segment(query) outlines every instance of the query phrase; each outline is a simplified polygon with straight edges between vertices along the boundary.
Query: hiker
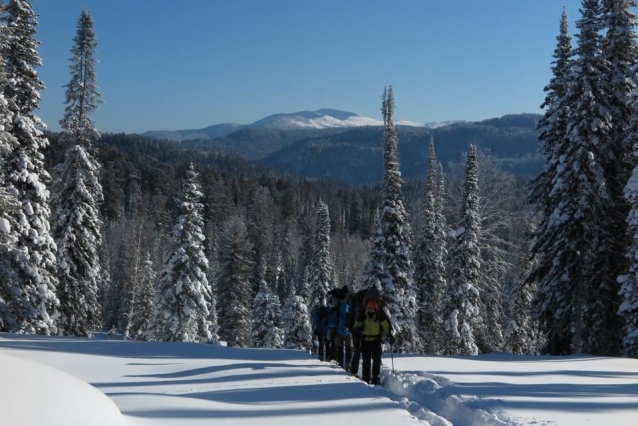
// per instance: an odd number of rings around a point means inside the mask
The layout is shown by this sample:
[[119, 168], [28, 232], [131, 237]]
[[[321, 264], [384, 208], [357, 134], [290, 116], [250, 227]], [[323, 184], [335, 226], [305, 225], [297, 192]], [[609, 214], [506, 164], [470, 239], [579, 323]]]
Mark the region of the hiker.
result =
[[[381, 364], [382, 348], [382, 337], [387, 336], [391, 344], [394, 343], [394, 339], [390, 332], [390, 324], [387, 317], [381, 308], [379, 298], [367, 298], [365, 302], [365, 309], [362, 316], [357, 319], [354, 326], [354, 330], [360, 330], [361, 335], [360, 348], [363, 359], [362, 372], [362, 379], [365, 383], [380, 384], [379, 376]], [[369, 379], [372, 372], [372, 380]]]
[[360, 360], [360, 352], [361, 330], [360, 328], [355, 330], [354, 327], [356, 320], [364, 314], [364, 307], [363, 302], [368, 289], [365, 289], [349, 295], [349, 308], [347, 326], [351, 334], [352, 348], [352, 355], [348, 370], [352, 376], [356, 376], [358, 375]]
[[311, 319], [314, 333], [317, 337], [318, 343], [318, 359], [321, 361], [328, 360], [330, 352], [330, 343], [329, 324], [330, 308], [327, 306], [323, 305], [313, 307], [311, 314]]
[[334, 358], [341, 367], [347, 370], [352, 356], [352, 342], [348, 325], [348, 317], [350, 306], [348, 302], [348, 286], [344, 287], [333, 292], [333, 308], [331, 318], [331, 324], [334, 324], [333, 337], [333, 348]]

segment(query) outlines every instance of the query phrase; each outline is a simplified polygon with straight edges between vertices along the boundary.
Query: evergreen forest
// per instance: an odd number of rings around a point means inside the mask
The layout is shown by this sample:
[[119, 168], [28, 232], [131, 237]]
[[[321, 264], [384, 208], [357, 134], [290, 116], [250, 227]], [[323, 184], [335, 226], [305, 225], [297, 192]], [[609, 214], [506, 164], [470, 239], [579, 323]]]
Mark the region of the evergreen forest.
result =
[[380, 89], [383, 126], [315, 133], [242, 130], [214, 141], [175, 142], [133, 134], [101, 133], [93, 117], [102, 102], [95, 66], [99, 48], [91, 13], [82, 9], [71, 44], [69, 73], [60, 132], [50, 132], [36, 114], [45, 83], [38, 76], [37, 16], [29, 0], [10, 0], [0, 6], [0, 332], [91, 337], [98, 332], [120, 333], [127, 339], [147, 341], [182, 341], [243, 347], [313, 350], [312, 309], [327, 302], [331, 290], [346, 287], [352, 292], [376, 286], [391, 318], [396, 352], [451, 355], [476, 355], [499, 351], [522, 354], [638, 356], [638, 48], [635, 30], [634, 0], [583, 0], [573, 40], [569, 30], [566, 10], [557, 20], [557, 38], [544, 100], [539, 100], [543, 115], [522, 114], [476, 123], [460, 123], [431, 131], [394, 125], [395, 96], [391, 85]]

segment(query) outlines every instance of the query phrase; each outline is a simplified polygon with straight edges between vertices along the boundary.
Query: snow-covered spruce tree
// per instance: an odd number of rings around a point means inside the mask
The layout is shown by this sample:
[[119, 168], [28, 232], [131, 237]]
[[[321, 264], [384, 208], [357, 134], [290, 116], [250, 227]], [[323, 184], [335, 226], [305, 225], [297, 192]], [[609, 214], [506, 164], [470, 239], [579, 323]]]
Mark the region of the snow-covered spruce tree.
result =
[[104, 197], [99, 179], [101, 166], [93, 155], [93, 145], [99, 135], [91, 116], [96, 111], [101, 95], [97, 90], [94, 58], [96, 42], [91, 15], [83, 9], [79, 19], [73, 44], [70, 69], [71, 79], [66, 86], [66, 105], [64, 117], [59, 121], [63, 131], [59, 137], [66, 148], [66, 160], [55, 168], [54, 193], [52, 199], [53, 220], [52, 231], [58, 247], [58, 266], [59, 282], [57, 291], [60, 302], [60, 327], [64, 334], [90, 337], [101, 325], [101, 316], [98, 298], [98, 283], [100, 274], [99, 248], [102, 241], [102, 225], [99, 209]]
[[478, 355], [478, 349], [475, 340], [475, 329], [482, 325], [479, 316], [479, 289], [480, 251], [479, 247], [480, 221], [478, 214], [479, 203], [478, 194], [478, 167], [477, 150], [475, 145], [470, 145], [467, 158], [464, 187], [464, 201], [461, 207], [460, 221], [453, 233], [453, 239], [450, 251], [448, 268], [449, 280], [443, 303], [444, 308], [443, 312], [444, 328], [446, 335], [443, 353], [450, 355]]
[[308, 305], [311, 307], [325, 305], [328, 301], [328, 291], [336, 287], [331, 245], [330, 238], [330, 218], [327, 204], [320, 199], [317, 203], [317, 221], [314, 235], [315, 239], [309, 272], [309, 277], [310, 295]]
[[[627, 273], [619, 276], [618, 280], [621, 285], [620, 294], [622, 301], [618, 312], [622, 318], [623, 324], [622, 355], [638, 358], [638, 113], [638, 93], [634, 92], [628, 99], [629, 106], [632, 113], [629, 126], [626, 132], [626, 141], [631, 151], [627, 163], [633, 168], [633, 172], [624, 189], [624, 195], [631, 208], [626, 220], [628, 226], [627, 230], [629, 241], [626, 257], [629, 262]], [[638, 66], [635, 66], [634, 73], [638, 70]]]
[[148, 336], [147, 332], [155, 312], [155, 307], [154, 302], [156, 294], [156, 290], [155, 286], [156, 280], [156, 274], [155, 269], [150, 257], [150, 253], [147, 251], [141, 264], [136, 285], [136, 293], [131, 316], [129, 319], [128, 333], [131, 338], [137, 340], [147, 340]]
[[241, 217], [236, 214], [227, 219], [223, 226], [219, 243], [220, 259], [220, 269], [217, 281], [219, 337], [221, 341], [226, 341], [228, 346], [245, 347], [250, 346], [251, 320], [251, 312], [252, 294], [250, 281], [253, 271], [252, 246], [248, 238], [247, 229]]
[[173, 228], [171, 249], [160, 275], [157, 292], [155, 317], [151, 327], [155, 340], [166, 341], [182, 341], [211, 342], [211, 336], [208, 326], [209, 311], [207, 301], [211, 299], [209, 283], [205, 274], [209, 264], [203, 249], [205, 238], [203, 234], [202, 205], [199, 201], [202, 197], [197, 181], [197, 175], [191, 162], [182, 185], [182, 198], [179, 204], [181, 212]]
[[[9, 131], [13, 121], [13, 114], [9, 111], [7, 103], [1, 91], [0, 94], [0, 331], [19, 331], [19, 318], [27, 318], [33, 316], [32, 309], [20, 285], [17, 274], [15, 262], [17, 255], [16, 243], [18, 239], [16, 219], [16, 214], [20, 205], [15, 195], [6, 190], [5, 169], [8, 156], [17, 146], [17, 141]], [[3, 62], [0, 56], [0, 83], [3, 88], [6, 84], [5, 75], [2, 66]], [[5, 34], [6, 29], [2, 26], [0, 30], [0, 34]], [[0, 44], [4, 39], [0, 37]]]
[[287, 349], [293, 349], [309, 351], [311, 349], [312, 333], [312, 328], [310, 324], [310, 316], [309, 311], [302, 297], [298, 295], [293, 291], [286, 300], [283, 308], [282, 321], [284, 329], [284, 338], [283, 347]]
[[63, 334], [90, 337], [94, 331], [100, 328], [101, 308], [98, 301], [98, 285], [100, 278], [99, 247], [101, 243], [101, 231], [102, 223], [99, 216], [99, 204], [102, 200], [99, 179], [99, 164], [82, 146], [76, 145], [67, 151], [65, 162], [56, 167], [55, 191], [52, 201], [54, 218], [52, 232], [58, 243], [58, 265], [59, 275], [58, 296], [60, 300], [60, 315], [59, 324]]
[[433, 138], [430, 143], [428, 159], [428, 167], [422, 211], [424, 225], [415, 250], [415, 284], [419, 309], [417, 322], [422, 344], [421, 353], [434, 354], [439, 353], [439, 345], [442, 340], [442, 332], [439, 327], [442, 323], [441, 314], [441, 298], [445, 290], [446, 282], [446, 269], [443, 261], [447, 253], [446, 246], [445, 219], [440, 208], [442, 204], [440, 187], [441, 181], [439, 175], [440, 169], [436, 156]]
[[259, 348], [278, 348], [282, 346], [283, 342], [283, 331], [278, 325], [279, 321], [278, 316], [279, 304], [277, 295], [271, 291], [266, 282], [262, 279], [260, 283], [259, 289], [252, 303], [251, 326], [251, 339], [252, 347]]
[[[629, 98], [638, 87], [638, 76], [635, 71], [638, 61], [638, 49], [635, 30], [636, 16], [632, 11], [636, 6], [635, 0], [602, 0], [602, 18], [607, 31], [602, 41], [602, 54], [607, 63], [607, 74], [601, 77], [606, 84], [611, 118], [611, 128], [600, 159], [604, 172], [607, 187], [613, 203], [612, 207], [605, 215], [606, 222], [603, 226], [613, 227], [605, 243], [606, 264], [613, 275], [625, 274], [634, 259], [624, 257], [632, 237], [627, 225], [630, 205], [625, 197], [624, 188], [632, 172], [633, 161], [630, 154], [633, 143], [631, 136], [631, 119], [638, 111]], [[586, 352], [618, 356], [619, 352], [617, 343], [623, 336], [623, 320], [609, 311], [617, 310], [623, 300], [618, 295], [617, 281], [610, 280], [600, 285], [596, 285], [596, 294], [590, 294], [589, 304], [593, 306], [586, 316], [594, 330], [589, 335], [589, 341], [584, 343]]]
[[419, 336], [416, 328], [417, 312], [416, 294], [412, 282], [414, 270], [410, 245], [411, 233], [407, 215], [404, 206], [402, 191], [402, 180], [399, 168], [398, 149], [398, 140], [393, 122], [394, 100], [392, 86], [388, 86], [383, 95], [382, 110], [384, 121], [384, 170], [382, 204], [380, 223], [381, 234], [383, 238], [383, 249], [382, 260], [384, 276], [381, 281], [382, 293], [387, 305], [393, 326], [396, 339], [395, 348], [401, 352], [412, 352], [420, 348]]
[[268, 301], [266, 308], [265, 324], [267, 325], [268, 330], [265, 336], [264, 341], [265, 345], [270, 348], [282, 348], [284, 336], [284, 331], [281, 325], [281, 304], [279, 298], [276, 293], [272, 292], [268, 297]]
[[601, 42], [601, 13], [598, 0], [583, 0], [582, 18], [576, 23], [579, 29], [577, 55], [571, 67], [570, 83], [565, 102], [571, 107], [567, 130], [568, 146], [567, 152], [560, 159], [562, 167], [557, 173], [552, 195], [561, 195], [561, 200], [553, 213], [555, 242], [548, 250], [548, 255], [553, 256], [558, 274], [555, 279], [566, 281], [566, 287], [571, 291], [571, 309], [573, 337], [572, 351], [601, 355], [618, 355], [621, 329], [617, 311], [619, 302], [616, 278], [621, 272], [618, 268], [622, 254], [616, 251], [615, 233], [617, 229], [614, 200], [605, 176], [605, 166], [612, 152], [610, 140], [613, 124], [609, 102], [613, 95], [601, 76], [606, 75], [609, 64], [600, 54]]
[[[603, 54], [609, 64], [608, 73], [604, 78], [609, 86], [612, 124], [608, 157], [603, 160], [606, 179], [615, 208], [609, 213], [615, 215], [614, 222], [617, 227], [614, 231], [616, 246], [611, 249], [614, 253], [626, 246], [626, 264], [619, 263], [623, 270], [618, 279], [621, 285], [620, 295], [622, 303], [619, 310], [623, 325], [622, 351], [625, 355], [638, 357], [638, 338], [635, 331], [637, 307], [636, 296], [636, 233], [638, 228], [636, 220], [636, 166], [638, 161], [636, 146], [638, 123], [636, 116], [638, 109], [635, 92], [638, 85], [636, 70], [637, 70], [638, 51], [635, 31], [636, 17], [630, 10], [636, 6], [634, 0], [602, 0], [602, 8], [607, 30], [602, 46]], [[620, 235], [624, 230], [626, 239]], [[623, 215], [627, 220], [622, 220]]]
[[367, 289], [375, 286], [380, 293], [382, 291], [381, 282], [384, 272], [383, 256], [384, 252], [382, 231], [380, 227], [380, 218], [378, 209], [376, 209], [374, 214], [373, 227], [373, 233], [370, 238], [371, 240], [372, 246], [369, 251], [367, 260], [361, 279], [361, 289]]
[[[18, 146], [18, 141], [9, 131], [13, 123], [13, 114], [9, 109], [4, 95], [0, 90], [0, 331], [19, 331], [18, 319], [33, 316], [32, 308], [26, 298], [14, 269], [17, 252], [16, 243], [18, 239], [17, 231], [18, 227], [15, 221], [20, 204], [14, 194], [6, 190], [5, 169], [9, 156]], [[7, 27], [0, 22], [0, 54], [4, 55], [7, 31]], [[7, 83], [4, 71], [4, 60], [0, 55], [0, 87], [5, 87]], [[4, 5], [0, 3], [0, 15], [4, 9]]]
[[14, 287], [30, 305], [30, 310], [20, 309], [15, 329], [30, 333], [49, 334], [57, 332], [53, 317], [59, 302], [55, 294], [56, 245], [50, 233], [49, 214], [49, 192], [46, 187], [51, 178], [45, 169], [43, 151], [48, 145], [48, 141], [43, 135], [44, 125], [34, 113], [40, 102], [40, 91], [45, 87], [38, 77], [36, 69], [41, 63], [37, 50], [39, 43], [35, 38], [37, 20], [30, 3], [25, 0], [10, 0], [2, 17], [7, 29], [6, 43], [2, 47], [2, 54], [5, 64], [4, 94], [12, 120], [12, 125], [6, 128], [17, 142], [7, 157], [5, 165], [5, 188], [19, 203], [18, 209], [8, 211], [9, 222], [15, 224], [14, 231], [17, 238], [15, 244], [17, 248]]
[[567, 102], [566, 96], [570, 85], [570, 69], [572, 54], [571, 38], [568, 31], [567, 11], [563, 10], [560, 22], [560, 30], [553, 56], [552, 78], [545, 88], [546, 96], [541, 108], [547, 108], [538, 125], [540, 151], [546, 162], [543, 171], [533, 180], [528, 201], [536, 206], [539, 216], [539, 224], [534, 234], [535, 242], [531, 248], [531, 254], [535, 257], [536, 263], [527, 281], [538, 283], [538, 290], [534, 297], [532, 307], [546, 340], [545, 352], [557, 355], [571, 354], [571, 292], [568, 281], [564, 279], [562, 266], [555, 264], [555, 254], [549, 248], [561, 239], [557, 218], [552, 216], [563, 201], [562, 195], [567, 189], [557, 177], [559, 172], [563, 170], [568, 148], [567, 129], [570, 107]]

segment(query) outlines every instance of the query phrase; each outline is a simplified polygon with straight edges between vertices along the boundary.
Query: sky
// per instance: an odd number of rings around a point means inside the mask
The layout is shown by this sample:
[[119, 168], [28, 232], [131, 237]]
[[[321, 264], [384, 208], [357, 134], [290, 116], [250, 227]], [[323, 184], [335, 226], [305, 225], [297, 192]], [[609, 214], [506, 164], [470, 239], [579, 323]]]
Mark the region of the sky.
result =
[[92, 13], [97, 40], [97, 82], [104, 100], [94, 118], [100, 131], [138, 133], [150, 130], [196, 129], [227, 122], [247, 124], [275, 113], [334, 108], [380, 119], [380, 97], [385, 85], [393, 85], [396, 103], [395, 118], [421, 123], [450, 120], [481, 120], [511, 113], [538, 112], [550, 75], [550, 68], [562, 7], [566, 5], [572, 34], [579, 15], [580, 0], [397, 0], [272, 0], [169, 0], [32, 0], [33, 8], [39, 16], [38, 37], [43, 64], [38, 71], [47, 88], [42, 94], [39, 115], [51, 130], [57, 131], [64, 109], [64, 84], [68, 83], [70, 50], [82, 7]]
[[238, 426], [316, 426], [339, 425], [394, 426], [559, 426], [592, 425], [635, 426], [638, 413], [638, 359], [582, 356], [559, 357], [539, 356], [520, 356], [500, 353], [477, 356], [453, 356], [383, 355], [380, 387], [369, 386], [349, 375], [337, 365], [319, 361], [313, 356], [302, 351], [278, 349], [245, 349], [193, 343], [105, 340], [102, 332], [94, 339], [10, 334], [0, 333], [0, 408], [3, 424], [26, 426]]

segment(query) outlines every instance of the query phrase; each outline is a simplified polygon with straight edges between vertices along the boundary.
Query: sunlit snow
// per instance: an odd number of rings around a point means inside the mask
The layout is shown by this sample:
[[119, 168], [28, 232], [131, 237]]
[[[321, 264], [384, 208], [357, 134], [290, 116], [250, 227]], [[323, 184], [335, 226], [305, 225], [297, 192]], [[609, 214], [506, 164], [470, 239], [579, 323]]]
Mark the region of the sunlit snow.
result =
[[369, 387], [334, 365], [317, 361], [309, 354], [290, 350], [240, 349], [192, 343], [149, 343], [108, 340], [0, 334], [0, 407], [3, 425], [156, 425], [292, 425], [296, 426], [357, 425], [511, 426], [516, 425], [634, 425], [638, 414], [638, 360], [582, 356], [560, 357], [517, 356], [502, 354], [473, 357], [431, 357], [383, 354], [382, 387]]

